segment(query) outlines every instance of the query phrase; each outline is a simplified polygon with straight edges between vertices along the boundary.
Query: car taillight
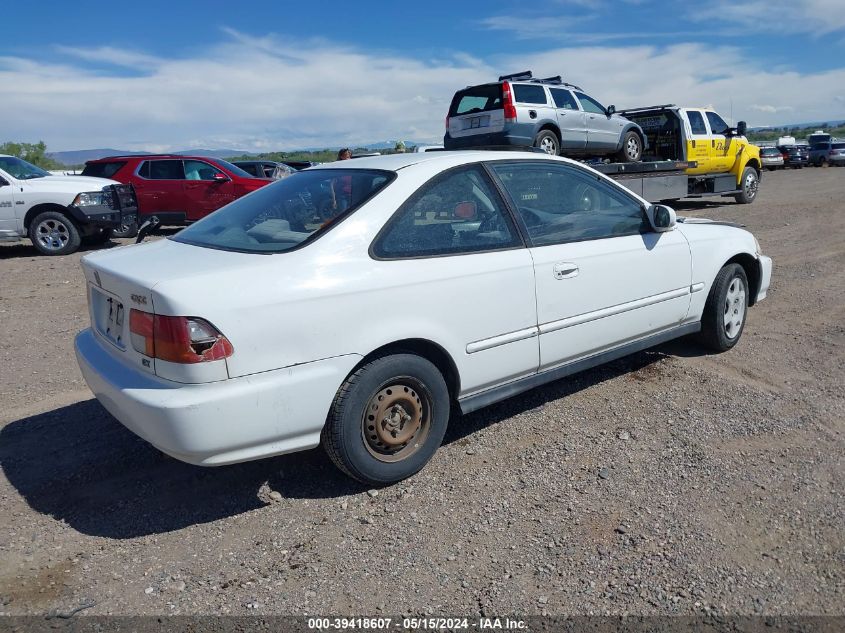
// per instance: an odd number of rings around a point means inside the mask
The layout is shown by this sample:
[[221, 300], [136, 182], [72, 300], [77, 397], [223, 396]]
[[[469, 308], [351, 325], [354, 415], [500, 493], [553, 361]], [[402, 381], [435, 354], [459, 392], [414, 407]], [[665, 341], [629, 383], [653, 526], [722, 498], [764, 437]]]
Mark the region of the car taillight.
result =
[[513, 95], [510, 84], [507, 82], [503, 82], [502, 87], [504, 117], [507, 122], [514, 122], [517, 117], [516, 109], [514, 103]]
[[197, 317], [178, 317], [157, 315], [131, 308], [130, 313], [130, 337], [133, 349], [147, 356], [170, 362], [186, 364], [205, 362], [224, 359], [232, 355], [234, 350], [230, 341], [208, 322]]

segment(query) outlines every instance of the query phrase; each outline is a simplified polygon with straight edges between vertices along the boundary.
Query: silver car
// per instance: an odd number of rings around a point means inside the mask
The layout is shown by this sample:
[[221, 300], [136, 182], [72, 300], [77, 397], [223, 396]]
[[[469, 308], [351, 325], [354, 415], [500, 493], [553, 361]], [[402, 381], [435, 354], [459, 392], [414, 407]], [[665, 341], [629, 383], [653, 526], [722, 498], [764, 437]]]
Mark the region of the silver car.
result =
[[552, 155], [583, 156], [611, 156], [624, 162], [638, 162], [647, 146], [646, 137], [639, 125], [615, 113], [615, 106], [604, 106], [577, 86], [562, 81], [560, 76], [536, 80], [529, 71], [520, 74], [500, 76], [498, 82], [467, 87], [457, 92], [451, 102], [444, 142], [445, 149], [506, 146], [535, 146]]
[[763, 167], [771, 171], [778, 169], [782, 169], [784, 166], [784, 160], [781, 151], [776, 147], [760, 147], [760, 153], [761, 161]]

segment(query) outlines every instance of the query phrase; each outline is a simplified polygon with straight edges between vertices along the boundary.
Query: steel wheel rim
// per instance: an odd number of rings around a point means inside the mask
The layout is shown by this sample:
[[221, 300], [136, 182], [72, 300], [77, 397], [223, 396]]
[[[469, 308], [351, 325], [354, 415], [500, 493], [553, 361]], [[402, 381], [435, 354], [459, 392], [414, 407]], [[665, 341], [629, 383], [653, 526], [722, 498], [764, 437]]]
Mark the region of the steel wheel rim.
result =
[[68, 242], [70, 238], [69, 232], [67, 227], [64, 223], [51, 219], [40, 222], [35, 228], [36, 240], [44, 249], [52, 251], [57, 251], [62, 249]]
[[635, 137], [630, 137], [626, 143], [626, 150], [628, 158], [634, 160], [639, 156], [639, 140]]
[[557, 147], [555, 141], [551, 137], [547, 136], [541, 140], [540, 144], [540, 148], [550, 155], [557, 155]]
[[739, 334], [742, 328], [747, 307], [745, 286], [742, 280], [738, 277], [734, 277], [729, 284], [725, 300], [724, 318], [723, 319], [725, 333], [728, 339], [735, 339]]
[[425, 386], [416, 379], [409, 377], [393, 378], [380, 387], [369, 400], [362, 415], [362, 436], [368, 452], [379, 461], [391, 463], [402, 461], [417, 452], [423, 445], [431, 427], [431, 399]]
[[752, 172], [747, 175], [745, 179], [744, 186], [745, 192], [747, 197], [751, 198], [755, 197], [758, 187], [758, 182], [755, 174]]

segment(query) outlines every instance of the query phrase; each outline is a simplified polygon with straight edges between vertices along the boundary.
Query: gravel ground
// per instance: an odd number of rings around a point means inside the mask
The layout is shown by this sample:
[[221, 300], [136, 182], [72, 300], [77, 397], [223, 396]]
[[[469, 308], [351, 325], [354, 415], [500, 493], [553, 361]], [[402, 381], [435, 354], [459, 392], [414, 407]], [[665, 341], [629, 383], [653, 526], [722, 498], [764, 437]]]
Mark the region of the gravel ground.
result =
[[164, 456], [121, 427], [91, 398], [72, 356], [72, 337], [88, 323], [80, 254], [59, 258], [39, 257], [29, 245], [0, 246], [0, 502], [0, 613], [39, 614], [97, 603], [84, 614], [494, 614], [844, 614], [845, 596], [844, 414], [845, 168], [766, 173], [758, 200], [750, 206], [713, 202], [678, 203], [680, 213], [748, 224], [776, 265], [770, 297], [752, 310], [741, 343], [726, 355], [707, 355], [691, 343], [676, 342], [536, 390], [471, 415], [453, 417], [445, 444], [422, 474], [375, 493], [340, 476], [320, 450], [216, 469], [191, 467]]

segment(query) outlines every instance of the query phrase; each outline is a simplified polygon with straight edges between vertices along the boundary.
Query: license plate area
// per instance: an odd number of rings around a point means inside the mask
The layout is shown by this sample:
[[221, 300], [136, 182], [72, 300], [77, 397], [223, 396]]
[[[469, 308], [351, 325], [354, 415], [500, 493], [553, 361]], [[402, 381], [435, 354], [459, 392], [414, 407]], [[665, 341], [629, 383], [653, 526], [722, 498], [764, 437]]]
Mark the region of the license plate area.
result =
[[98, 333], [121, 350], [126, 349], [126, 338], [125, 331], [128, 315], [120, 299], [94, 286], [90, 286], [91, 310], [94, 328]]
[[483, 116], [478, 116], [469, 118], [464, 120], [464, 129], [477, 129], [487, 127], [489, 127], [490, 123], [490, 115], [485, 115]]

